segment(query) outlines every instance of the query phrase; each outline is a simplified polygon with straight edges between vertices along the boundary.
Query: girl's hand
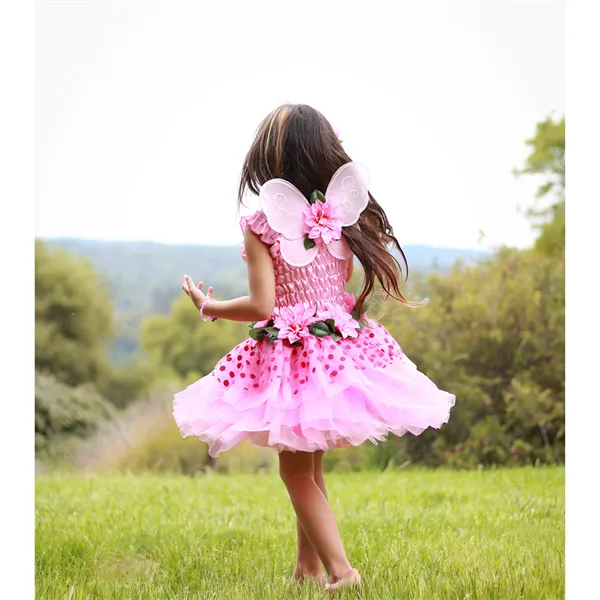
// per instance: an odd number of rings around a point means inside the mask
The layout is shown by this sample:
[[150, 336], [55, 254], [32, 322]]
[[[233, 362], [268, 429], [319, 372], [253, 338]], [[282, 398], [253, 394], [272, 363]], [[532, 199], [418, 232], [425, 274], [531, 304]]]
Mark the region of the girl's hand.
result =
[[212, 298], [213, 288], [212, 286], [209, 287], [206, 295], [201, 291], [203, 287], [203, 282], [200, 281], [197, 287], [189, 276], [184, 275], [182, 285], [182, 289], [190, 298], [199, 311], [206, 300]]

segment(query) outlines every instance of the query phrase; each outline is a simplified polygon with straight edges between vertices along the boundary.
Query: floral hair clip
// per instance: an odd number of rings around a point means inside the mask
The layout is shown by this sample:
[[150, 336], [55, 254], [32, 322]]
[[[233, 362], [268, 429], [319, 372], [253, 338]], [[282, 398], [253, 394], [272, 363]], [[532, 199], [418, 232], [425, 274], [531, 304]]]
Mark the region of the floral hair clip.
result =
[[370, 177], [365, 166], [355, 162], [349, 162], [338, 169], [332, 178], [324, 194], [318, 190], [313, 191], [308, 200], [297, 188], [283, 179], [273, 179], [266, 182], [261, 188], [259, 196], [261, 207], [271, 228], [280, 234], [280, 249], [283, 259], [293, 266], [304, 266], [313, 261], [322, 245], [336, 258], [346, 260], [352, 258], [352, 253], [347, 243], [342, 236], [342, 227], [355, 224], [369, 203], [368, 185]]
[[332, 125], [332, 128], [336, 137], [340, 143], [340, 145], [343, 141], [341, 138], [339, 131], [336, 127]]

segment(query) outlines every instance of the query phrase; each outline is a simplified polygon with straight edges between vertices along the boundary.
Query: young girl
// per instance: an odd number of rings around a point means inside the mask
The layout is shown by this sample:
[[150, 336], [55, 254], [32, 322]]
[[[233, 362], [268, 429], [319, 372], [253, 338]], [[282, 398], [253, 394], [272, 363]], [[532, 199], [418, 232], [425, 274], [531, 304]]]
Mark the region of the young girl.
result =
[[[408, 304], [400, 290], [402, 269], [388, 248], [394, 246], [407, 263], [384, 210], [368, 191], [368, 171], [346, 154], [331, 125], [320, 112], [306, 105], [283, 105], [262, 121], [244, 163], [239, 189], [239, 204], [246, 189], [258, 195], [262, 210], [241, 219], [250, 295], [227, 301], [213, 301], [211, 286], [204, 295], [202, 281], [197, 285], [186, 275], [182, 286], [206, 322], [220, 319], [253, 322], [249, 337], [218, 362], [214, 371], [175, 396], [174, 416], [183, 436], [195, 435], [209, 444], [209, 454], [214, 457], [245, 440], [278, 450], [280, 472], [297, 517], [298, 553], [293, 577], [300, 581], [309, 578], [325, 584], [322, 566], [327, 570], [327, 589], [360, 583], [360, 575], [348, 561], [328, 499], [322, 471], [323, 453], [330, 449], [384, 440], [389, 432], [399, 436], [408, 432], [417, 435], [429, 427], [439, 428], [447, 421], [456, 397], [437, 388], [406, 356], [385, 328], [362, 313], [377, 280], [387, 296]], [[364, 269], [364, 282], [357, 300], [344, 289], [352, 274], [354, 256]]]

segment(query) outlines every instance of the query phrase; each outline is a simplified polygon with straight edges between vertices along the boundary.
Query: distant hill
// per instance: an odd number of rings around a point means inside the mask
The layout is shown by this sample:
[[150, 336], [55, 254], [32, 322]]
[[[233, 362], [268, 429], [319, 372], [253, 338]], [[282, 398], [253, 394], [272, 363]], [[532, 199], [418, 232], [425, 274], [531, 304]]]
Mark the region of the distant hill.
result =
[[[118, 334], [111, 350], [111, 358], [116, 363], [126, 363], [135, 355], [137, 348], [137, 337], [140, 324], [145, 317], [153, 313], [168, 314], [171, 304], [181, 293], [180, 287], [182, 275], [186, 273], [196, 280], [200, 278], [214, 286], [216, 295], [223, 297], [233, 297], [247, 293], [246, 268], [240, 256], [239, 246], [224, 246], [168, 245], [149, 242], [116, 242], [72, 239], [49, 239], [43, 240], [51, 247], [58, 247], [89, 259], [108, 283], [117, 314]], [[411, 272], [445, 271], [458, 259], [471, 261], [487, 257], [486, 252], [419, 245], [409, 245], [404, 248]]]

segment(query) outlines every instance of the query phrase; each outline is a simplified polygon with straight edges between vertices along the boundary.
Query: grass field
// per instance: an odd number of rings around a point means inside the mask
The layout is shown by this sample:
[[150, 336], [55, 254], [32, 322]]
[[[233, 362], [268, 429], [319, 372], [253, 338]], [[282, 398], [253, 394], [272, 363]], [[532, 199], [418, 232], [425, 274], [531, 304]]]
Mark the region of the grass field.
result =
[[[295, 557], [295, 520], [282, 483], [276, 475], [210, 475], [201, 477], [112, 475], [81, 477], [47, 475], [36, 479], [36, 597], [45, 600], [74, 599], [245, 599], [327, 598], [327, 593], [310, 585], [301, 591], [289, 584]], [[530, 600], [564, 598], [564, 470], [560, 468], [525, 468], [470, 472], [405, 470], [381, 473], [328, 474], [328, 490], [351, 562], [363, 573], [363, 590], [338, 594], [338, 598], [393, 599]]]

